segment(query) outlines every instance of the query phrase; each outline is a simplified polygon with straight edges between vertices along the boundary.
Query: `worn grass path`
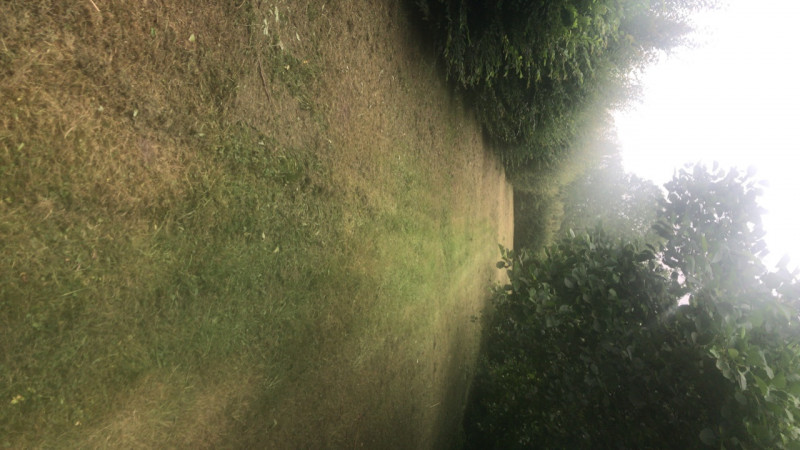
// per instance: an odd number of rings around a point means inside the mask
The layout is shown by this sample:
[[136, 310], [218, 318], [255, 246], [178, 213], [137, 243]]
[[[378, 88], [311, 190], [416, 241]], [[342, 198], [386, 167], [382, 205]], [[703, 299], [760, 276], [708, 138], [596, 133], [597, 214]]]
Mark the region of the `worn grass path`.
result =
[[496, 278], [497, 244], [512, 245], [512, 193], [497, 160], [485, 150], [473, 117], [449, 94], [399, 1], [100, 2], [11, 1], [0, 7], [0, 233], [0, 447], [82, 447], [443, 448], [455, 440], [478, 346], [479, 323], [475, 321]]

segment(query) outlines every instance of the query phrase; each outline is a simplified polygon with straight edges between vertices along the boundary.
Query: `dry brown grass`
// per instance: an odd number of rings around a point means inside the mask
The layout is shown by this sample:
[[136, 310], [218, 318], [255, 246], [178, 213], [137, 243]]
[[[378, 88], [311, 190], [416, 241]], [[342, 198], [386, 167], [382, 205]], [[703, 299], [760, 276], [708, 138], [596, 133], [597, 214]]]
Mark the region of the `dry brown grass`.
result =
[[414, 32], [403, 6], [396, 1], [130, 2], [5, 1], [0, 8], [0, 220], [0, 324], [6, 331], [0, 341], [1, 402], [24, 396], [0, 415], [0, 445], [94, 447], [443, 448], [455, 437], [478, 346], [479, 325], [469, 319], [481, 313], [489, 284], [498, 279], [496, 244], [512, 245], [512, 193], [497, 159], [486, 153], [472, 115], [447, 91], [431, 56]]

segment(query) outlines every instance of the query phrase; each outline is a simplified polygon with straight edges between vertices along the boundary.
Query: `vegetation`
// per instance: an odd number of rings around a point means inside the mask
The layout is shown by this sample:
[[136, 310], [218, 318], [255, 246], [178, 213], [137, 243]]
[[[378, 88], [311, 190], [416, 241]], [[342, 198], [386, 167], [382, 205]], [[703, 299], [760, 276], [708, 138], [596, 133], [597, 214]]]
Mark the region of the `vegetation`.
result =
[[[507, 173], [514, 186], [515, 243], [537, 254], [555, 237], [566, 214], [569, 221], [593, 211], [581, 211], [565, 189], [577, 190], [584, 173], [600, 166], [615, 170], [604, 159], [608, 138], [603, 135], [613, 124], [607, 108], [626, 103], [637, 96], [634, 73], [686, 39], [692, 11], [715, 6], [713, 1], [696, 0], [504, 1], [464, 0], [416, 0], [417, 4], [432, 33], [437, 51], [453, 84], [470, 98], [490, 143], [503, 159]], [[620, 199], [624, 193], [617, 191], [606, 193]], [[584, 223], [595, 221], [584, 217]]]
[[[497, 275], [488, 264], [504, 236], [508, 192], [500, 165], [483, 153], [477, 128], [422, 55], [411, 49], [400, 4], [375, 2], [368, 9], [345, 2], [168, 2], [142, 4], [11, 0], [0, 5], [0, 315], [0, 447], [375, 447], [444, 448], [452, 439], [471, 378], [478, 335], [468, 318], [480, 312], [486, 287]], [[727, 448], [792, 448], [800, 439], [795, 420], [800, 402], [799, 282], [784, 268], [768, 272], [757, 257], [764, 250], [755, 185], [748, 174], [687, 170], [666, 187], [670, 196], [651, 208], [658, 190], [622, 172], [606, 137], [595, 137], [607, 124], [606, 106], [634, 96], [629, 74], [684, 39], [690, 12], [714, 2], [699, 0], [417, 0], [452, 82], [472, 100], [485, 135], [499, 151], [513, 184], [520, 250], [502, 252], [510, 283], [496, 293], [485, 357], [467, 415], [467, 445], [477, 448], [715, 446]], [[578, 234], [547, 247], [563, 224]]]
[[[598, 114], [593, 120], [585, 124], [586, 128], [580, 133], [572, 144], [569, 152], [564, 153], [557, 164], [534, 164], [524, 171], [514, 171], [509, 178], [514, 185], [514, 203], [515, 243], [518, 248], [524, 248], [532, 254], [541, 254], [546, 246], [554, 241], [565, 224], [578, 220], [572, 226], [579, 230], [579, 222], [591, 228], [596, 224], [596, 218], [589, 216], [593, 211], [578, 211], [579, 206], [584, 200], [582, 196], [596, 194], [595, 189], [601, 186], [593, 182], [593, 174], [613, 165], [614, 157], [614, 145], [609, 143], [608, 130], [614, 126], [610, 114]], [[603, 205], [618, 209], [616, 199], [612, 198], [604, 201]], [[613, 193], [622, 195], [623, 187]], [[614, 189], [602, 185], [602, 188], [610, 191]], [[587, 192], [581, 187], [587, 183]], [[598, 196], [592, 198], [597, 201]]]
[[485, 357], [476, 381], [466, 420], [470, 448], [694, 448], [706, 445], [722, 448], [795, 448], [800, 442], [800, 429], [795, 419], [800, 413], [800, 283], [784, 266], [768, 272], [757, 256], [765, 251], [757, 198], [760, 190], [749, 174], [706, 170], [698, 166], [681, 172], [666, 186], [668, 193], [658, 209], [655, 230], [660, 240], [653, 246], [631, 237], [613, 237], [599, 228], [563, 240], [547, 249], [547, 258], [530, 258], [525, 251], [507, 252], [501, 265], [509, 267], [510, 284], [495, 295], [496, 312], [489, 328]]
[[447, 0], [417, 0], [418, 5], [434, 31], [437, 47], [443, 57], [448, 74], [457, 85], [473, 95], [479, 116], [492, 141], [503, 150], [503, 156], [509, 169], [528, 168], [532, 163], [557, 162], [571, 146], [599, 105], [623, 101], [631, 94], [629, 73], [654, 59], [659, 51], [668, 50], [681, 42], [689, 29], [688, 18], [691, 11], [711, 6], [711, 2], [699, 0], [615, 0], [589, 1], [577, 0], [533, 1]]
[[619, 147], [614, 135], [600, 135], [596, 142], [595, 152], [600, 156], [599, 160], [571, 183], [562, 187], [559, 199], [564, 205], [563, 219], [560, 223], [559, 235], [564, 236], [572, 229], [576, 234], [590, 231], [599, 225], [609, 234], [615, 237], [624, 238], [631, 236], [641, 236], [646, 242], [650, 242], [657, 236], [651, 227], [656, 221], [657, 210], [654, 206], [662, 196], [661, 191], [654, 183], [624, 171]]
[[0, 339], [0, 448], [178, 448], [385, 447], [387, 441], [412, 448], [444, 446], [455, 430], [479, 336], [468, 318], [480, 310], [496, 257], [498, 192], [507, 192], [501, 173], [480, 148], [479, 133], [412, 45], [397, 4], [363, 9], [314, 1], [240, 2], [11, 1], [0, 2]]

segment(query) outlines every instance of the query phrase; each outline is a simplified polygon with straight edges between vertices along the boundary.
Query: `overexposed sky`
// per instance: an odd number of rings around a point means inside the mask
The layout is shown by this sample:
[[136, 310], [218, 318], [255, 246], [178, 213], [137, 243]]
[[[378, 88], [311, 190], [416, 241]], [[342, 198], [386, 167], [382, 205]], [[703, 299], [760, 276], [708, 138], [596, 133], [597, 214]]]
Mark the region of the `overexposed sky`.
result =
[[725, 0], [720, 10], [703, 13], [696, 17], [698, 46], [692, 49], [679, 49], [643, 74], [644, 96], [642, 103], [615, 115], [625, 165], [628, 170], [662, 184], [670, 179], [675, 169], [687, 163], [702, 161], [710, 165], [716, 160], [724, 167], [757, 167], [757, 177], [770, 183], [760, 203], [769, 211], [764, 217], [770, 254], [766, 263], [774, 265], [785, 253], [791, 257], [790, 267], [796, 267], [800, 261], [800, 24], [800, 0]]

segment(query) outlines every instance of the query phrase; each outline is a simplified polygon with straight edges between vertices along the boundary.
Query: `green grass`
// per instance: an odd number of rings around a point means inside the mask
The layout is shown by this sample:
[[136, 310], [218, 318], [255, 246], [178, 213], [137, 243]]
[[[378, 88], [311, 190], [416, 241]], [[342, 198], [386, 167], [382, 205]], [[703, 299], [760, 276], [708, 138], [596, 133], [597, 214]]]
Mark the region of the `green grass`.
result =
[[[0, 50], [0, 61], [11, 61], [9, 80], [0, 91], [0, 213], [0, 447], [192, 447], [265, 442], [267, 412], [283, 398], [300, 397], [307, 386], [292, 384], [308, 374], [321, 375], [330, 360], [343, 360], [356, 369], [376, 362], [400, 365], [420, 356], [435, 333], [443, 333], [442, 317], [462, 308], [464, 286], [489, 284], [474, 277], [485, 261], [496, 258], [496, 231], [484, 215], [467, 215], [472, 198], [461, 198], [453, 189], [460, 160], [441, 157], [435, 170], [415, 133], [393, 133], [392, 151], [363, 155], [383, 171], [367, 183], [346, 184], [324, 156], [335, 153], [329, 105], [319, 100], [325, 74], [315, 42], [305, 54], [277, 48], [274, 38], [255, 46], [262, 12], [245, 9], [228, 17], [207, 4], [202, 10], [206, 21], [190, 22], [177, 9], [170, 20], [113, 3], [105, 26], [62, 4], [66, 26], [51, 12], [12, 2], [0, 9], [14, 36]], [[115, 71], [104, 65], [103, 43], [74, 38], [85, 28], [120, 50]], [[461, 123], [447, 115], [441, 126], [448, 148], [457, 146]], [[402, 94], [417, 102], [430, 92], [406, 81]], [[246, 117], [248, 99], [267, 91], [257, 115]], [[306, 15], [322, 21], [328, 12], [310, 7]], [[205, 43], [213, 32], [223, 41], [216, 47]], [[176, 40], [191, 31], [197, 41]], [[202, 50], [203, 64], [191, 53]], [[402, 342], [389, 355], [387, 345]], [[381, 399], [384, 389], [369, 394]]]
[[[1, 399], [20, 399], [0, 412], [5, 445], [53, 445], [62, 440], [81, 442], [80, 428], [112, 417], [120, 395], [153, 378], [170, 380], [165, 385], [202, 393], [201, 380], [220, 380], [241, 367], [247, 372], [235, 374], [245, 379], [254, 376], [273, 384], [302, 371], [295, 357], [325, 341], [353, 334], [364, 342], [357, 360], [369, 359], [389, 336], [416, 336], [430, 327], [443, 303], [455, 301], [449, 291], [461, 267], [468, 266], [468, 256], [489, 233], [488, 225], [462, 228], [447, 221], [447, 207], [430, 202], [423, 168], [411, 162], [397, 163], [397, 184], [389, 188], [391, 206], [358, 211], [356, 230], [349, 234], [343, 221], [343, 199], [328, 190], [329, 180], [311, 151], [283, 148], [239, 125], [226, 130], [225, 138], [206, 149], [207, 169], [193, 174], [180, 198], [172, 199], [170, 209], [145, 211], [138, 217], [106, 215], [101, 206], [82, 203], [50, 213], [41, 207], [19, 208], [4, 201], [2, 228], [2, 326], [8, 339], [3, 340]], [[182, 396], [177, 404], [155, 405], [138, 413], [163, 421], [197, 406]], [[81, 178], [82, 170], [76, 166], [64, 178]], [[5, 184], [4, 193], [12, 194], [15, 187]]]
[[[66, 424], [89, 423], [106, 413], [116, 393], [154, 370], [177, 369], [188, 374], [204, 374], [234, 355], [251, 365], [281, 351], [282, 346], [302, 346], [307, 335], [300, 330], [287, 330], [293, 322], [312, 327], [319, 310], [313, 303], [317, 286], [329, 284], [339, 273], [344, 252], [335, 248], [335, 226], [339, 212], [303, 178], [314, 160], [292, 153], [290, 157], [260, 144], [241, 127], [208, 153], [212, 167], [192, 179], [183, 198], [175, 199], [171, 208], [133, 218], [105, 215], [101, 206], [82, 203], [53, 213], [6, 206], [2, 230], [3, 244], [2, 327], [13, 340], [4, 342], [4, 369], [8, 382], [3, 384], [0, 398], [25, 398], [11, 408], [3, 408], [2, 419], [11, 435], [29, 430], [31, 416], [48, 422], [62, 433]], [[66, 178], [81, 178], [81, 168], [75, 167]]]

